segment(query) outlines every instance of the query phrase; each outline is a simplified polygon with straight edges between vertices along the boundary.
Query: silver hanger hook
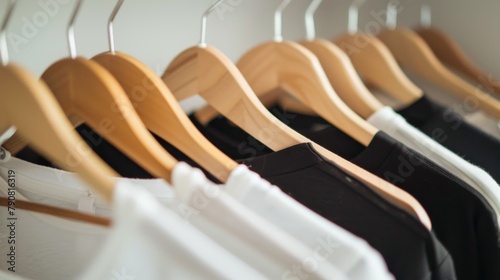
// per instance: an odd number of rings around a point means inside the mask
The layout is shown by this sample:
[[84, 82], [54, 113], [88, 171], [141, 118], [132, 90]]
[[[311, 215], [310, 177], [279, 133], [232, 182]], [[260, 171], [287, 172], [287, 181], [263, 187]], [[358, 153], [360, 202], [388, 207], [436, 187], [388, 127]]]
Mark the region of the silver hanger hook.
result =
[[423, 27], [427, 28], [431, 27], [432, 21], [432, 12], [431, 7], [425, 0], [424, 2], [421, 6], [420, 17], [420, 25]]
[[68, 41], [70, 54], [71, 58], [75, 59], [77, 57], [76, 46], [74, 27], [76, 19], [77, 16], [80, 10], [83, 0], [77, 0], [76, 5], [75, 7], [68, 26]]
[[387, 6], [386, 26], [387, 28], [391, 29], [395, 29], [397, 25], [398, 13], [397, 9], [397, 5], [391, 0], [390, 0]]
[[283, 41], [282, 28], [282, 14], [284, 10], [291, 2], [291, 0], [282, 0], [282, 1], [275, 12], [274, 16], [275, 26], [275, 31], [274, 40], [277, 42], [281, 42]]
[[207, 29], [207, 17], [225, 0], [218, 0], [208, 8], [203, 15], [202, 18], [201, 36], [199, 46], [202, 47], [206, 47], [207, 45], [206, 41]]
[[354, 34], [358, 32], [359, 18], [359, 10], [366, 2], [366, 0], [354, 0], [352, 4], [349, 6], [348, 27], [348, 31], [350, 34]]
[[114, 20], [122, 5], [124, 1], [125, 0], [118, 0], [118, 1], [110, 16], [108, 23], [108, 34], [109, 46], [110, 52], [114, 54], [115, 52], [114, 32], [113, 25]]
[[11, 17], [13, 13], [14, 8], [17, 3], [17, 1], [16, 0], [12, 0], [8, 2], [7, 12], [1, 26], [0, 33], [0, 59], [3, 66], [6, 66], [9, 62], [9, 58], [7, 40], [7, 34], [6, 29]]
[[316, 12], [323, 0], [312, 0], [311, 4], [308, 7], [306, 11], [305, 17], [306, 31], [306, 38], [309, 42], [310, 41], [314, 40], [316, 37], [316, 31], [314, 17], [315, 12]]

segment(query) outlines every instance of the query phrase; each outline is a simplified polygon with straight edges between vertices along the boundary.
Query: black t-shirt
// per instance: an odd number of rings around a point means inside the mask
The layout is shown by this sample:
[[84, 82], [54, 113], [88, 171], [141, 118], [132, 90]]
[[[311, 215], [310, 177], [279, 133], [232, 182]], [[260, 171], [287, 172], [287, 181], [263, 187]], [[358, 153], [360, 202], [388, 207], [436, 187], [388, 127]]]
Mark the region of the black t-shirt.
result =
[[459, 115], [451, 109], [443, 107], [430, 100], [425, 96], [413, 104], [404, 109], [398, 111], [409, 123], [447, 148], [471, 163], [480, 167], [486, 171], [500, 184], [500, 141], [476, 127], [467, 122]]
[[[275, 106], [271, 112], [290, 126], [318, 144], [374, 174], [394, 184], [414, 196], [426, 210], [432, 220], [434, 232], [451, 254], [455, 263], [458, 279], [500, 279], [500, 246], [498, 226], [495, 213], [482, 195], [458, 178], [435, 164], [424, 156], [408, 148], [383, 132], [379, 132], [366, 148], [338, 129], [330, 125], [321, 118], [288, 112]], [[262, 149], [262, 145], [254, 140], [248, 142], [248, 135], [238, 128], [231, 125], [223, 118], [217, 118], [204, 128], [192, 118], [195, 123], [211, 141], [216, 139], [224, 150], [237, 150], [237, 146], [253, 146], [253, 153], [267, 154], [270, 150]], [[246, 149], [252, 151], [250, 147]]]
[[[471, 187], [455, 176], [435, 164], [422, 155], [398, 142], [383, 132], [379, 132], [366, 148], [338, 129], [330, 125], [325, 125], [325, 121], [316, 117], [293, 114], [295, 117], [289, 124], [320, 145], [380, 177], [396, 185], [416, 198], [426, 210], [431, 219], [435, 233], [452, 256], [455, 264], [458, 279], [500, 279], [500, 247], [498, 227], [496, 216], [486, 200]], [[218, 120], [219, 130], [222, 125], [222, 121]]]
[[370, 188], [348, 175], [334, 164], [324, 159], [308, 144], [300, 144], [281, 151], [241, 161], [246, 164], [254, 171], [273, 184], [279, 187], [286, 193], [310, 209], [365, 240], [382, 254], [391, 272], [398, 279], [455, 279], [455, 272], [452, 258], [434, 235], [425, 229], [421, 223], [404, 211], [388, 202]]

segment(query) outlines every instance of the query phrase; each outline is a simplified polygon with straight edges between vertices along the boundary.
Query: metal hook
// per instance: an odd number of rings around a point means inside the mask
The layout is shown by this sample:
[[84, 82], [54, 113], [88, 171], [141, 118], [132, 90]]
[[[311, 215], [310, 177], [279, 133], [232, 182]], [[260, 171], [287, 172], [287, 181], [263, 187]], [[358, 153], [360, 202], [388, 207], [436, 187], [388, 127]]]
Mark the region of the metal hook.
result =
[[70, 54], [71, 58], [75, 59], [77, 57], [76, 46], [75, 36], [74, 27], [76, 18], [80, 10], [83, 0], [77, 0], [77, 2], [70, 20], [68, 27], [68, 41]]
[[206, 47], [207, 45], [206, 41], [207, 27], [207, 17], [225, 0], [217, 0], [215, 3], [206, 10], [202, 17], [201, 37], [200, 40], [199, 46], [202, 47]]
[[7, 34], [6, 29], [11, 17], [13, 13], [14, 8], [17, 3], [17, 1], [13, 0], [9, 1], [6, 15], [2, 23], [2, 25], [0, 31], [0, 59], [3, 66], [6, 66], [9, 62], [9, 58], [7, 40]]
[[397, 6], [393, 1], [389, 1], [388, 5], [387, 6], [386, 27], [390, 29], [395, 29], [397, 25], [397, 21], [398, 15]]
[[359, 14], [359, 10], [361, 6], [365, 4], [366, 0], [354, 0], [352, 4], [349, 6], [348, 27], [348, 31], [350, 34], [354, 34], [358, 32]]
[[108, 22], [108, 32], [109, 48], [111, 53], [114, 54], [115, 52], [114, 34], [113, 23], [114, 20], [124, 1], [125, 0], [118, 0], [117, 4], [115, 6], [114, 10], [113, 10]]
[[427, 28], [431, 27], [432, 21], [432, 13], [431, 6], [427, 3], [423, 3], [421, 7], [420, 22], [421, 26]]
[[309, 6], [306, 11], [305, 17], [306, 31], [306, 38], [309, 42], [310, 41], [314, 40], [316, 37], [316, 31], [314, 17], [315, 12], [316, 12], [323, 0], [312, 0], [311, 4]]
[[291, 0], [283, 0], [275, 12], [274, 16], [275, 26], [275, 31], [274, 40], [277, 42], [281, 42], [283, 41], [282, 30], [282, 14], [284, 9], [290, 4]]

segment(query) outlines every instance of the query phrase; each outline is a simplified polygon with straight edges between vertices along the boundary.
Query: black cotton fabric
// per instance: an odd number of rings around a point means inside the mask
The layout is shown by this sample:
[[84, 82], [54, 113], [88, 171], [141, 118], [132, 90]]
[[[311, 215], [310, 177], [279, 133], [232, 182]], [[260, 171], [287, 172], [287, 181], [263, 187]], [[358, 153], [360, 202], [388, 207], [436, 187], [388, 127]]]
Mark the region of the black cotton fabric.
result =
[[414, 196], [426, 210], [432, 220], [434, 232], [453, 257], [458, 279], [500, 279], [500, 245], [497, 221], [493, 210], [480, 194], [460, 179], [435, 164], [422, 155], [398, 142], [383, 132], [379, 132], [366, 148], [335, 127], [331, 126], [315, 132], [313, 128], [325, 121], [315, 122], [317, 118], [295, 114], [295, 119], [288, 124], [293, 127], [296, 122], [300, 130], [313, 141], [359, 166], [392, 183]]
[[467, 122], [458, 114], [451, 109], [443, 107], [424, 96], [416, 102], [398, 112], [412, 125], [447, 148], [471, 163], [480, 167], [486, 171], [500, 184], [500, 141]]
[[391, 272], [398, 279], [456, 279], [452, 258], [433, 233], [429, 232], [416, 220], [408, 214], [385, 200], [371, 189], [351, 177], [332, 163], [324, 159], [308, 144], [302, 144], [281, 151], [243, 161], [254, 171], [273, 184], [279, 187], [286, 193], [309, 208], [338, 225], [363, 238], [382, 254]]
[[[416, 198], [426, 210], [430, 217], [433, 224], [433, 229], [439, 239], [448, 250], [453, 258], [458, 279], [500, 279], [500, 245], [497, 221], [494, 212], [484, 198], [471, 187], [455, 176], [438, 166], [422, 155], [408, 148], [383, 132], [378, 133], [367, 148], [338, 129], [328, 124], [321, 118], [288, 112], [278, 107], [269, 110], [276, 116], [293, 128], [306, 136], [313, 141], [344, 158], [403, 189]], [[210, 135], [225, 143], [225, 149], [235, 148], [240, 143], [249, 143], [247, 135], [242, 131], [229, 124], [224, 118], [218, 118], [211, 122], [207, 129]], [[198, 123], [199, 129], [205, 129]]]

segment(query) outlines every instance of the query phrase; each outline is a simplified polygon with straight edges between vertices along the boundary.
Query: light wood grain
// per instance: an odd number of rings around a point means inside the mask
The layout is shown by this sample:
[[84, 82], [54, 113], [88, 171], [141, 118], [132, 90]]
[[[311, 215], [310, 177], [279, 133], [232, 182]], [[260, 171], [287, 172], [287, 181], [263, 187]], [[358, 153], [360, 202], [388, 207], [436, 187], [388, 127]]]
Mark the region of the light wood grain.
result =
[[133, 104], [135, 109], [148, 129], [177, 148], [192, 159], [222, 182], [225, 182], [232, 171], [238, 164], [220, 151], [201, 134], [189, 119], [161, 78], [145, 65], [131, 56], [121, 53], [112, 53], [108, 52], [98, 55], [92, 59], [108, 70], [118, 81]]
[[111, 177], [117, 177], [116, 173], [91, 151], [83, 140], [76, 133], [59, 105], [47, 86], [22, 68], [12, 64], [5, 67], [0, 67], [0, 103], [2, 107], [0, 114], [0, 123], [2, 127], [14, 125], [17, 129], [17, 134], [34, 149], [65, 170], [76, 172], [98, 193], [108, 202], [112, 202], [115, 180]]
[[193, 47], [180, 54], [169, 66], [163, 76], [163, 80], [171, 90], [177, 100], [182, 100], [191, 96], [198, 94], [220, 113], [247, 132], [260, 140], [273, 150], [280, 150], [303, 142], [303, 137], [290, 129], [273, 116], [260, 102], [242, 75], [233, 63], [221, 53], [215, 49], [210, 47], [203, 48]]
[[382, 90], [398, 101], [402, 105], [408, 106], [420, 99], [423, 95], [423, 91], [412, 82], [408, 78], [401, 69], [393, 56], [386, 46], [375, 37], [365, 34], [345, 34], [334, 40], [335, 44], [346, 52], [357, 71], [364, 81]]
[[237, 66], [256, 94], [260, 96], [277, 89], [282, 89], [313, 110], [329, 122], [367, 147], [378, 130], [355, 113], [343, 102], [331, 86], [326, 75], [314, 54], [298, 44], [290, 42], [269, 42], [256, 47], [245, 53], [238, 62]]
[[[179, 101], [199, 93], [210, 105], [236, 125], [260, 141], [272, 150], [277, 151], [302, 143], [312, 143], [313, 147], [323, 156], [348, 172], [354, 177], [373, 187], [379, 193], [393, 203], [419, 219], [427, 228], [431, 229], [431, 222], [423, 207], [409, 194], [361, 168], [347, 161], [318, 145], [286, 126], [267, 111], [243, 76], [232, 62], [216, 49], [209, 47], [204, 48], [194, 47], [183, 52], [171, 63], [163, 76], [165, 82]], [[262, 86], [254, 87], [262, 93], [273, 89], [267, 85], [275, 83], [279, 77], [269, 76], [262, 79], [270, 80]], [[256, 69], [251, 78], [257, 78], [258, 71]], [[257, 68], [262, 69], [262, 65]]]
[[162, 178], [169, 182], [171, 173], [177, 161], [161, 147], [144, 125], [137, 114], [133, 105], [115, 78], [105, 69], [95, 62], [81, 58], [74, 59], [64, 59], [57, 62], [50, 67], [43, 73], [42, 78], [47, 84], [70, 120], [76, 125], [85, 122], [108, 141], [154, 176], [158, 178]]
[[[109, 219], [65, 209], [41, 204], [28, 201], [16, 200], [14, 208], [18, 209], [44, 214], [75, 221], [80, 222], [106, 227], [110, 227], [111, 223]], [[6, 207], [9, 206], [9, 199], [0, 196], [0, 206]]]
[[380, 32], [378, 36], [391, 51], [401, 65], [409, 70], [434, 83], [455, 96], [464, 100], [471, 99], [478, 104], [480, 109], [498, 119], [500, 118], [500, 102], [486, 93], [468, 83], [453, 73], [442, 64], [436, 57], [423, 39], [410, 29], [401, 28], [397, 28], [393, 30], [386, 29]]
[[493, 79], [492, 75], [488, 74], [477, 66], [465, 53], [453, 39], [441, 31], [435, 28], [418, 28], [416, 31], [419, 36], [425, 41], [439, 60], [446, 65], [464, 75], [471, 80], [485, 87], [485, 91], [495, 94], [498, 97], [500, 97], [500, 81]]
[[313, 53], [319, 60], [330, 82], [335, 90], [344, 102], [354, 111], [363, 118], [368, 118], [384, 106], [381, 102], [377, 100], [374, 96], [366, 87], [361, 79], [358, 75], [348, 56], [336, 45], [329, 41], [321, 39], [317, 39], [310, 41], [302, 41], [301, 44]]

